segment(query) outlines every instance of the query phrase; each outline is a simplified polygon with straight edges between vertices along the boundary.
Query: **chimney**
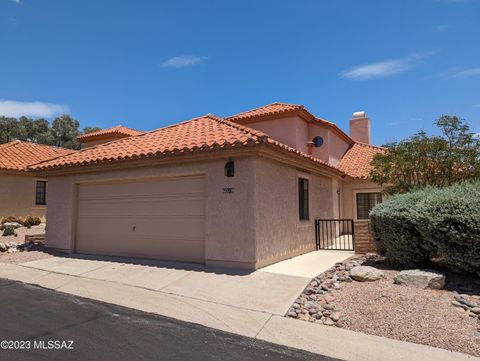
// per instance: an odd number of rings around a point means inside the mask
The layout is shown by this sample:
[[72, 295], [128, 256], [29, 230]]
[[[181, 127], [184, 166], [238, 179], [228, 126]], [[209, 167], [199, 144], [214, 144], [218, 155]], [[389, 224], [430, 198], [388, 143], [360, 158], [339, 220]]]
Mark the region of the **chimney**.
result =
[[370, 136], [370, 119], [366, 115], [364, 111], [355, 112], [352, 119], [350, 119], [350, 137], [355, 141], [370, 144], [371, 141]]

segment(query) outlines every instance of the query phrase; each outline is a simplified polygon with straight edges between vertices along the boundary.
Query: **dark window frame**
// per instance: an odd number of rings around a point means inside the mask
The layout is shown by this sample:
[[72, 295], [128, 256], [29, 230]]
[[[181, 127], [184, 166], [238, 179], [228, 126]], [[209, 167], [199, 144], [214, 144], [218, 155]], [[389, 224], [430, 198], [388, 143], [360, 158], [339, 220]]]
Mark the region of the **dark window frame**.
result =
[[[358, 220], [365, 220], [369, 219], [369, 214], [373, 207], [383, 201], [381, 192], [357, 192], [356, 195], [356, 215]], [[365, 204], [361, 204], [361, 202], [365, 202]], [[363, 209], [359, 208], [362, 206]]]
[[299, 217], [300, 221], [307, 221], [310, 219], [309, 214], [309, 180], [305, 178], [298, 178], [298, 188], [299, 210]]
[[35, 205], [39, 206], [43, 206], [47, 204], [46, 193], [47, 195], [47, 181], [39, 180], [36, 181], [35, 196]]

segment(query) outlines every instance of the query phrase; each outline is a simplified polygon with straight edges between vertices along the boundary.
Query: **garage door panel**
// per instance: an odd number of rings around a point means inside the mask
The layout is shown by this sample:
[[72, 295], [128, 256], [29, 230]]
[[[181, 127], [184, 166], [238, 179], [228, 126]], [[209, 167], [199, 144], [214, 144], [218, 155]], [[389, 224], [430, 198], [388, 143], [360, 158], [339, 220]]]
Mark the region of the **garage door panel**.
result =
[[198, 240], [200, 235], [204, 234], [205, 226], [204, 219], [191, 219], [187, 222], [184, 220], [173, 219], [165, 220], [158, 220], [152, 217], [151, 220], [145, 219], [131, 220], [131, 218], [124, 218], [98, 219], [94, 218], [82, 218], [78, 220], [78, 227], [82, 229], [81, 234], [90, 238], [94, 238], [98, 235], [115, 235], [116, 238], [125, 236], [133, 238], [140, 236], [149, 236], [153, 238], [161, 240], [166, 239], [181, 239], [187, 241], [191, 239]]
[[[94, 217], [102, 216], [106, 217], [125, 216], [140, 217], [157, 216], [203, 216], [205, 204], [203, 198], [197, 197], [196, 198], [180, 199], [162, 199], [154, 198], [119, 200], [100, 200], [96, 199], [86, 200], [80, 200], [78, 213], [79, 217], [87, 216]], [[162, 207], [158, 207], [159, 203], [161, 203]]]
[[79, 185], [76, 249], [79, 253], [86, 253], [180, 260], [204, 262], [205, 210], [204, 177], [170, 178], [171, 179], [118, 183]]
[[[79, 190], [79, 199], [91, 197], [102, 197], [111, 192], [112, 187], [116, 188], [114, 197], [139, 196], [145, 195], [149, 197], [159, 195], [167, 195], [172, 196], [176, 194], [185, 195], [183, 194], [193, 193], [204, 194], [204, 181], [198, 182], [204, 178], [199, 176], [200, 177], [189, 177], [177, 178], [170, 180], [141, 180], [143, 181], [134, 180], [112, 183], [84, 184]], [[141, 188], [137, 187], [132, 187], [132, 184], [142, 184]]]

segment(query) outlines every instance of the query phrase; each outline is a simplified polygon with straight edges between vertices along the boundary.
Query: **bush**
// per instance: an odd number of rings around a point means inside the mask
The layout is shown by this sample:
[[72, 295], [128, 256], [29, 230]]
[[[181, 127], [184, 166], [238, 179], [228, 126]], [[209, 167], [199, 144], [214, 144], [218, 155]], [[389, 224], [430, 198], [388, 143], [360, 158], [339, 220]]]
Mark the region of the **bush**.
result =
[[23, 224], [23, 222], [21, 218], [14, 216], [6, 216], [8, 217], [4, 217], [1, 221], [2, 226], [5, 223], [10, 222], [14, 222], [18, 223]]
[[40, 225], [42, 221], [41, 220], [38, 216], [34, 217], [33, 218], [33, 223], [34, 221], [33, 225]]
[[415, 205], [422, 201], [426, 197], [433, 192], [433, 188], [427, 188], [422, 190], [410, 193], [392, 196], [382, 203], [378, 205], [370, 212], [371, 230], [379, 253], [385, 256], [392, 262], [404, 266], [412, 267], [421, 265], [427, 262], [430, 256], [431, 248], [424, 241], [418, 229], [419, 220], [419, 216], [415, 209]]
[[438, 250], [438, 254], [451, 270], [461, 272], [475, 272], [480, 273], [480, 182], [472, 184], [467, 183], [456, 185], [436, 191], [418, 205], [417, 211], [424, 216], [420, 219], [419, 229], [424, 240]]
[[427, 263], [431, 257], [440, 257], [452, 271], [475, 272], [480, 273], [480, 182], [475, 183], [464, 183], [441, 189], [435, 188], [428, 188], [401, 195], [396, 195], [374, 208], [370, 214], [373, 236], [380, 252], [392, 261], [403, 266], [417, 266]]
[[14, 227], [10, 226], [8, 226], [4, 228], [2, 235], [5, 236], [10, 236], [14, 235], [15, 237], [16, 233]]

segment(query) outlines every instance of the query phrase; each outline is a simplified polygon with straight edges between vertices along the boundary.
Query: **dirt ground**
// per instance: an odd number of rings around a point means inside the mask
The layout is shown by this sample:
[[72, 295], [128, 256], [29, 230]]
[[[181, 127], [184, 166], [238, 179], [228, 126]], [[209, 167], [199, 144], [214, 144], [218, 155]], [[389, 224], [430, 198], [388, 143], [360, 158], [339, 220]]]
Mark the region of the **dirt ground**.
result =
[[473, 355], [480, 356], [480, 336], [476, 336], [476, 332], [480, 325], [478, 318], [470, 317], [467, 312], [460, 308], [452, 306], [452, 302], [456, 293], [474, 295], [480, 295], [480, 279], [474, 276], [469, 277], [447, 274], [447, 284], [445, 290], [426, 290], [394, 284], [393, 279], [399, 270], [384, 269], [385, 279], [374, 282], [360, 282], [342, 283], [342, 289], [334, 291], [337, 308], [341, 313], [345, 328], [359, 332], [432, 346]]

